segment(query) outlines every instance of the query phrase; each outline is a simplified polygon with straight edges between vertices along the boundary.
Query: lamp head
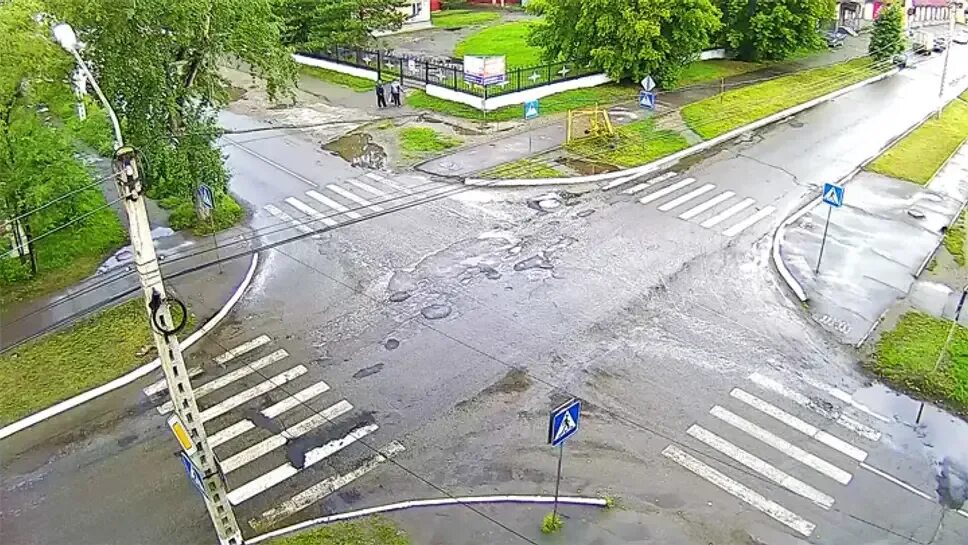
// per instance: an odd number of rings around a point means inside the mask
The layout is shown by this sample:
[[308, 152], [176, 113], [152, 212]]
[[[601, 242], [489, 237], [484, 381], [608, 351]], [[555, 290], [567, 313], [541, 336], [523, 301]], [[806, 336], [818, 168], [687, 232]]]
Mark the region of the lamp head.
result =
[[78, 39], [72, 27], [69, 24], [61, 23], [54, 26], [52, 30], [55, 39], [59, 45], [69, 52], [72, 52], [76, 50], [78, 46]]

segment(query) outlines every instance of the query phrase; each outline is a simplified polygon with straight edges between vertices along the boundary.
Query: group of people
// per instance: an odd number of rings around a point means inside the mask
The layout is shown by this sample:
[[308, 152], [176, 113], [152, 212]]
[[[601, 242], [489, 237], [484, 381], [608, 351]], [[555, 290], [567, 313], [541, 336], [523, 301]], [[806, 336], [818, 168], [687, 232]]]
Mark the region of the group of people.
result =
[[401, 106], [402, 88], [401, 84], [399, 80], [394, 80], [388, 84], [381, 81], [377, 81], [375, 89], [377, 98], [377, 104], [379, 108], [383, 108], [387, 107], [386, 93], [389, 92], [391, 99], [391, 105], [397, 107]]

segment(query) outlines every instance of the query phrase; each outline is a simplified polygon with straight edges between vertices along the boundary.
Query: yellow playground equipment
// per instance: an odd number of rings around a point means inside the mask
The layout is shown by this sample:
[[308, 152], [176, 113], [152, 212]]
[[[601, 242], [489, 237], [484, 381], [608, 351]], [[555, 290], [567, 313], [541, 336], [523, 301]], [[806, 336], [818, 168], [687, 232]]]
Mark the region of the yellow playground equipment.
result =
[[615, 133], [607, 109], [596, 106], [592, 108], [569, 110], [567, 120], [567, 142], [586, 137], [612, 137]]

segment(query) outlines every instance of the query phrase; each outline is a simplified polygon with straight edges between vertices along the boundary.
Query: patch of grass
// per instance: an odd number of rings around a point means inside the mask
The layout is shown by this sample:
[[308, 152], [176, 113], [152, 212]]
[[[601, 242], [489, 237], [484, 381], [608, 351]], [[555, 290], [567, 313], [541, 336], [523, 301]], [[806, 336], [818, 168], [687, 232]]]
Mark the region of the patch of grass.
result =
[[507, 68], [514, 68], [534, 66], [541, 63], [541, 49], [527, 43], [527, 38], [533, 21], [522, 20], [493, 26], [483, 29], [469, 36], [457, 44], [454, 53], [454, 57], [461, 58], [465, 55], [505, 55]]
[[402, 149], [408, 153], [423, 153], [443, 151], [457, 146], [462, 141], [455, 137], [441, 134], [433, 129], [426, 127], [408, 127], [400, 130], [400, 144]]
[[942, 165], [968, 137], [968, 104], [955, 99], [944, 109], [940, 120], [933, 116], [904, 138], [896, 143], [865, 168], [870, 171], [923, 185], [928, 183]]
[[968, 216], [968, 211], [963, 211], [959, 217], [947, 230], [943, 239], [943, 244], [956, 263], [960, 266], [964, 266], [966, 262], [965, 257], [965, 223]]
[[491, 11], [458, 9], [436, 12], [431, 14], [431, 19], [434, 27], [446, 29], [457, 29], [469, 26], [482, 25], [498, 20], [500, 17], [499, 13]]
[[169, 224], [172, 229], [177, 230], [191, 229], [197, 235], [205, 235], [220, 231], [236, 225], [244, 216], [244, 209], [229, 194], [216, 195], [215, 207], [212, 211], [210, 219], [202, 220], [197, 216], [195, 205], [191, 200], [174, 198], [163, 199], [162, 207], [172, 209], [169, 219]]
[[299, 65], [298, 71], [302, 74], [326, 82], [346, 87], [358, 92], [372, 92], [375, 87], [375, 82], [370, 80], [342, 73], [313, 66]]
[[645, 118], [620, 127], [612, 137], [592, 137], [579, 139], [567, 144], [566, 148], [571, 152], [585, 159], [600, 163], [610, 164], [622, 168], [629, 168], [645, 164], [684, 149], [689, 145], [687, 140], [676, 131], [657, 129], [654, 118]]
[[[599, 105], [606, 105], [636, 99], [638, 91], [634, 86], [618, 84], [608, 84], [596, 87], [571, 90], [542, 98], [539, 102], [542, 116], [561, 113], [574, 109]], [[417, 90], [408, 92], [406, 104], [414, 108], [429, 110], [459, 118], [480, 120], [484, 117], [481, 111], [466, 105], [429, 96], [425, 92]], [[523, 105], [514, 105], [487, 112], [487, 121], [504, 121], [523, 119]]]
[[368, 517], [352, 521], [335, 523], [271, 540], [266, 545], [410, 545], [410, 539], [390, 521], [382, 517]]
[[876, 345], [873, 359], [867, 363], [870, 370], [895, 386], [943, 403], [964, 415], [968, 411], [968, 329], [957, 325], [941, 365], [936, 367], [938, 356], [947, 338], [952, 322], [917, 312], [908, 312], [902, 316], [895, 328], [882, 336]]
[[761, 68], [762, 64], [728, 59], [713, 59], [694, 62], [685, 67], [673, 89], [689, 86], [705, 82], [716, 81], [745, 73]]
[[691, 129], [706, 140], [768, 116], [868, 78], [878, 73], [867, 57], [836, 64], [809, 70], [726, 92], [688, 105], [682, 109], [681, 114]]
[[531, 179], [552, 178], [565, 177], [564, 173], [557, 169], [546, 163], [528, 159], [519, 160], [499, 165], [481, 173], [481, 177], [487, 179]]
[[[0, 357], [0, 424], [6, 424], [109, 381], [152, 359], [154, 355], [153, 350], [141, 356], [136, 354], [152, 343], [143, 299], [138, 298], [90, 317], [67, 329], [46, 335]], [[189, 330], [193, 327], [194, 318], [189, 316]]]
[[561, 516], [553, 513], [547, 513], [544, 518], [541, 527], [541, 532], [545, 534], [550, 534], [558, 531], [563, 528], [563, 522]]

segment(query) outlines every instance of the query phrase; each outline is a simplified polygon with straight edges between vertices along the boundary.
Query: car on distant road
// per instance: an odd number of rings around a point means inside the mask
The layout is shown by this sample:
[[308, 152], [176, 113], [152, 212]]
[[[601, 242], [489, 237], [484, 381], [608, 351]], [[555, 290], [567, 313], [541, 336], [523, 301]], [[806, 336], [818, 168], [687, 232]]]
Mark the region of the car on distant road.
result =
[[847, 33], [843, 32], [839, 29], [838, 30], [825, 33], [825, 37], [826, 41], [829, 48], [837, 48], [843, 46], [845, 40], [847, 36]]
[[932, 46], [932, 50], [935, 52], [940, 53], [945, 51], [947, 47], [947, 42], [946, 38], [938, 36], [934, 38]]
[[968, 44], [968, 31], [964, 30], [958, 32], [953, 36], [952, 41], [955, 43], [965, 45], [963, 44]]

